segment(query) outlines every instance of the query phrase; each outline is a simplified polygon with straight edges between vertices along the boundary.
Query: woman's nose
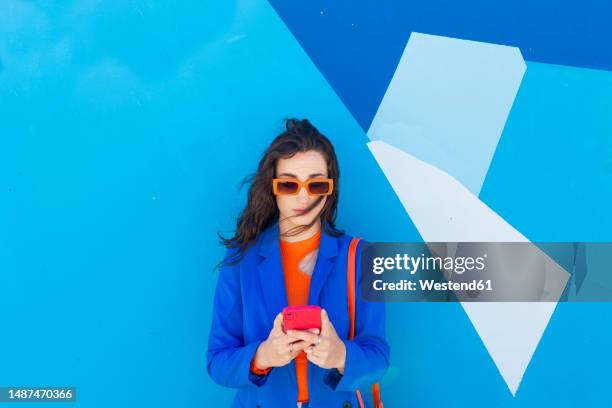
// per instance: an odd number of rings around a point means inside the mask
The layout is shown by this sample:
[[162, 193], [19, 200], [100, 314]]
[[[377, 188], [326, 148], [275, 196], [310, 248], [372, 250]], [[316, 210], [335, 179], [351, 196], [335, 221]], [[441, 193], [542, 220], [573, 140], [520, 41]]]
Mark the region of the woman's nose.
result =
[[307, 201], [309, 196], [308, 197], [308, 193], [305, 187], [302, 187], [299, 192], [298, 194], [298, 198], [302, 201]]

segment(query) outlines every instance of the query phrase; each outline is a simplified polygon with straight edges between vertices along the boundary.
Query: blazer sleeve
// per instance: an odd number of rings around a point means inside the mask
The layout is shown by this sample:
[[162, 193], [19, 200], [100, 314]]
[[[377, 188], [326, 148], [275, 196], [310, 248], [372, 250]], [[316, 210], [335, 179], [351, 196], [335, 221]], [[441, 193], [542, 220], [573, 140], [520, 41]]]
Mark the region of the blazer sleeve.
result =
[[390, 348], [386, 338], [386, 308], [384, 302], [368, 302], [361, 299], [360, 292], [360, 286], [362, 277], [361, 268], [361, 249], [363, 240], [358, 243], [356, 254], [356, 278], [355, 295], [356, 299], [355, 316], [355, 335], [353, 340], [344, 339], [346, 350], [346, 357], [344, 374], [340, 374], [337, 369], [330, 370], [324, 380], [331, 388], [340, 391], [353, 391], [357, 389], [368, 389], [373, 384], [380, 381], [389, 366]]
[[[220, 385], [233, 388], [252, 387], [264, 385], [268, 375], [258, 375], [250, 371], [250, 363], [261, 341], [257, 341], [245, 344], [243, 333], [243, 326], [242, 301], [240, 279], [240, 264], [223, 267], [220, 270], [214, 297], [212, 319], [208, 342], [207, 359], [207, 370], [211, 378]], [[232, 251], [228, 250], [225, 259], [233, 256]]]

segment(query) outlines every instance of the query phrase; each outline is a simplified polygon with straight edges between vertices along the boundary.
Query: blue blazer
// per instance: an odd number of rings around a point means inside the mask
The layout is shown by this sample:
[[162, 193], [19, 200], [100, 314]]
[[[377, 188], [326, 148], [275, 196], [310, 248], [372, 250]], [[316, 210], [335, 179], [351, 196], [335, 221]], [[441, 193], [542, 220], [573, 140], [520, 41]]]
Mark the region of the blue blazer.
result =
[[[221, 268], [215, 293], [213, 313], [207, 353], [207, 370], [212, 379], [220, 385], [237, 389], [232, 407], [288, 408], [297, 406], [297, 384], [294, 361], [284, 367], [275, 367], [266, 375], [256, 375], [250, 372], [250, 363], [260, 343], [267, 339], [275, 317], [288, 304], [281, 262], [278, 222], [261, 232], [258, 239], [246, 252], [242, 261], [235, 265]], [[373, 383], [379, 381], [389, 365], [389, 346], [385, 337], [385, 304], [381, 302], [365, 302], [360, 299], [359, 291], [361, 242], [357, 249], [356, 270], [356, 316], [354, 340], [348, 341], [349, 323], [347, 292], [347, 257], [351, 236], [332, 237], [322, 229], [318, 256], [311, 280], [308, 304], [320, 306], [326, 310], [337, 333], [346, 345], [346, 358], [344, 376], [336, 369], [323, 369], [309, 362], [308, 367], [308, 382], [310, 406], [316, 408], [336, 407], [341, 408], [359, 407], [354, 390], [368, 391]], [[235, 250], [229, 250], [225, 258], [232, 256]]]

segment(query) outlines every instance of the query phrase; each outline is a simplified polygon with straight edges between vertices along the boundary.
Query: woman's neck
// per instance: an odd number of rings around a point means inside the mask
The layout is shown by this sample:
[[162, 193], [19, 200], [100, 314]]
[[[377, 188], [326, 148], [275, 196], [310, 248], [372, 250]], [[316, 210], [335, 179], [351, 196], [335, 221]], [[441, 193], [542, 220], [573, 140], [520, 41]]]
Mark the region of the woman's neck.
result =
[[318, 233], [321, 229], [321, 222], [320, 217], [311, 227], [302, 231], [296, 235], [286, 236], [284, 234], [292, 229], [297, 227], [296, 225], [288, 222], [279, 222], [279, 226], [280, 240], [287, 242], [295, 242], [305, 240], [313, 236]]

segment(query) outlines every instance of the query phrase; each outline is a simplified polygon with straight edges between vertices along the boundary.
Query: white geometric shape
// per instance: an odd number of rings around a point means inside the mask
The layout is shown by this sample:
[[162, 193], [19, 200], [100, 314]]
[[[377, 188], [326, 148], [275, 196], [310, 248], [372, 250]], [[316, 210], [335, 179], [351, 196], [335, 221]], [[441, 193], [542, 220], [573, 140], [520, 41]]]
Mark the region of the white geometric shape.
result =
[[412, 33], [378, 110], [367, 133], [370, 140], [383, 140], [453, 175], [475, 194], [479, 194], [500, 137], [526, 68], [519, 48], [417, 33]]
[[[529, 242], [529, 240], [490, 208], [458, 181], [443, 171], [413, 156], [382, 141], [369, 142], [368, 146], [405, 209], [425, 242]], [[515, 395], [527, 367], [555, 308], [569, 277], [568, 273], [560, 268], [555, 269], [557, 283], [561, 281], [562, 287], [550, 295], [554, 302], [480, 302], [460, 302], [496, 365], [512, 394]]]

